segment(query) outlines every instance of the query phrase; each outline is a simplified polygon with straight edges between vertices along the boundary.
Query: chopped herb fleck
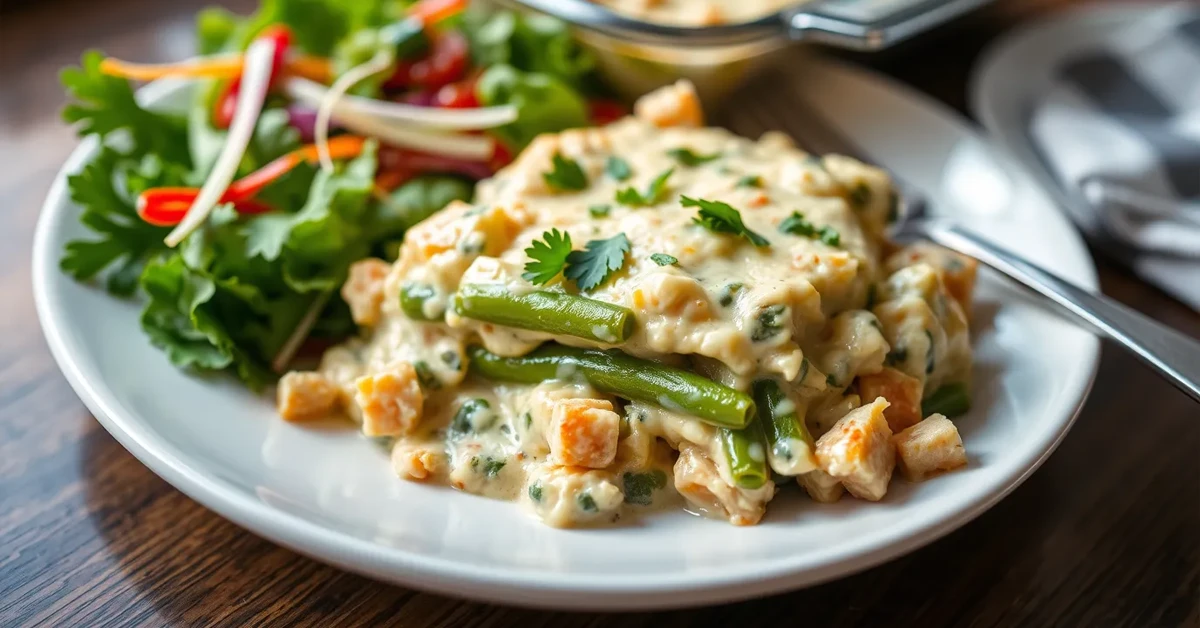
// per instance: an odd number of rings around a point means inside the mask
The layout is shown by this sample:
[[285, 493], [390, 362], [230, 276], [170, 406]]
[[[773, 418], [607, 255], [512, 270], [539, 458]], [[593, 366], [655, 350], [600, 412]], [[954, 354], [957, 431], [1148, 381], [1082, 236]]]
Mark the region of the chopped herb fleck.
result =
[[721, 155], [720, 151], [705, 155], [695, 153], [692, 149], [684, 147], [667, 150], [667, 154], [685, 166], [694, 167], [718, 159]]
[[756, 325], [751, 335], [751, 340], [755, 342], [760, 342], [775, 336], [783, 330], [783, 325], [788, 307], [782, 304], [777, 304], [763, 308], [759, 313], [756, 319]]
[[570, 252], [566, 259], [566, 266], [563, 272], [566, 278], [574, 281], [581, 290], [588, 291], [598, 287], [614, 272], [618, 271], [624, 266], [626, 257], [631, 247], [629, 240], [624, 233], [619, 233], [611, 238], [586, 242], [585, 249]]
[[617, 202], [630, 207], [641, 207], [654, 205], [662, 201], [667, 191], [667, 181], [673, 173], [674, 168], [669, 168], [658, 175], [647, 187], [644, 193], [637, 190], [631, 186], [618, 190], [615, 197]]
[[614, 155], [609, 157], [606, 161], [605, 170], [608, 175], [617, 181], [624, 181], [628, 179], [632, 176], [632, 170], [628, 162], [622, 158]]
[[577, 497], [577, 501], [580, 509], [586, 512], [593, 513], [598, 511], [598, 507], [593, 497], [587, 492], [582, 492]]
[[746, 175], [737, 180], [736, 187], [763, 188], [763, 181], [760, 175]]
[[535, 502], [540, 502], [543, 497], [543, 489], [540, 482], [529, 485], [528, 494], [531, 500]]
[[813, 237], [816, 232], [815, 226], [805, 218], [803, 214], [795, 210], [791, 215], [783, 220], [778, 227], [779, 231], [793, 235], [808, 237]]
[[442, 386], [442, 382], [426, 361], [420, 360], [413, 363], [413, 367], [415, 371], [421, 387], [427, 391], [440, 389]]
[[891, 349], [885, 356], [885, 366], [895, 366], [906, 361], [908, 356], [907, 348], [902, 346], [898, 346]]
[[525, 264], [522, 278], [534, 284], [540, 285], [549, 282], [563, 269], [572, 250], [572, 243], [569, 233], [553, 229], [543, 233], [543, 241], [535, 240], [524, 252], [533, 260]]
[[796, 381], [802, 385], [806, 379], [810, 368], [810, 364], [808, 358], [804, 357], [802, 360], [799, 375]]
[[724, 286], [718, 296], [718, 301], [721, 306], [726, 307], [730, 306], [734, 301], [738, 292], [744, 289], [745, 284], [740, 282], [734, 282]]
[[872, 190], [866, 183], [860, 181], [854, 185], [848, 193], [847, 198], [852, 208], [859, 210], [864, 209], [871, 200], [872, 196]]
[[485, 430], [493, 424], [496, 418], [491, 411], [489, 402], [481, 398], [474, 398], [464, 401], [452, 419], [450, 425], [450, 429], [452, 433], [462, 434]]
[[646, 506], [651, 505], [654, 491], [665, 488], [667, 481], [666, 475], [660, 468], [642, 473], [625, 472], [622, 476], [626, 503]]
[[485, 460], [483, 466], [483, 473], [489, 478], [495, 478], [506, 465], [506, 461], [488, 456]]
[[830, 226], [827, 225], [820, 228], [817, 233], [820, 241], [830, 246], [835, 247], [840, 246], [840, 234], [837, 230]]
[[872, 283], [867, 288], [866, 302], [864, 308], [869, 310], [873, 308], [877, 302], [878, 294], [877, 296], [878, 289], [876, 284]]
[[834, 387], [839, 387], [838, 381], [834, 374], [828, 374], [826, 377], [826, 381], [827, 385]]
[[462, 364], [462, 360], [460, 354], [450, 349], [449, 351], [443, 352], [440, 357], [444, 364], [451, 369], [455, 371], [461, 370]]
[[594, 218], [603, 218], [609, 216], [611, 212], [612, 206], [608, 204], [596, 204], [589, 206], [588, 210], [590, 215]]
[[650, 259], [660, 266], [665, 266], [676, 265], [678, 261], [677, 257], [662, 253], [655, 253], [650, 255]]
[[524, 426], [527, 431], [532, 427], [532, 417], [530, 412], [525, 412], [523, 415]]
[[582, 190], [588, 188], [588, 179], [582, 168], [577, 161], [567, 158], [556, 152], [552, 159], [553, 170], [542, 173], [543, 178], [550, 187], [559, 190]]
[[695, 199], [682, 195], [680, 204], [684, 207], [699, 207], [698, 215], [694, 218], [693, 222], [713, 232], [737, 235], [746, 239], [756, 246], [761, 247], [769, 246], [768, 240], [750, 229], [743, 222], [740, 212], [724, 202], [701, 199]]

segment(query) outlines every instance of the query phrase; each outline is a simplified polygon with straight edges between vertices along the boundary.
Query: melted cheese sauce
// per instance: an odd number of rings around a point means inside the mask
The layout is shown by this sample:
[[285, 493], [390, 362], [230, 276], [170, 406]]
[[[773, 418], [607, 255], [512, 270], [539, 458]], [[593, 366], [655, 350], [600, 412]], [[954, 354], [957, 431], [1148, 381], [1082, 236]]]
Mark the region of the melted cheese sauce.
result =
[[[479, 185], [475, 205], [456, 203], [410, 230], [383, 287], [378, 323], [365, 336], [328, 351], [319, 372], [340, 391], [340, 404], [351, 417], [365, 421], [355, 382], [404, 362], [417, 367], [424, 397], [417, 426], [398, 432], [392, 460], [402, 478], [444, 482], [463, 491], [521, 502], [548, 523], [559, 526], [612, 522], [629, 512], [686, 501], [693, 510], [741, 524], [757, 523], [776, 490], [772, 480], [754, 491], [736, 487], [714, 427], [682, 413], [608, 396], [583, 384], [553, 380], [535, 386], [498, 384], [468, 374], [466, 348], [475, 343], [504, 356], [521, 356], [546, 341], [607, 349], [616, 345], [496, 325], [455, 315], [450, 300], [462, 284], [498, 284], [514, 294], [545, 289], [579, 293], [560, 276], [543, 287], [521, 278], [529, 246], [551, 228], [567, 232], [578, 250], [588, 241], [624, 233], [632, 245], [622, 268], [585, 296], [627, 307], [636, 317], [635, 333], [618, 348], [634, 356], [684, 366], [744, 392], [757, 377], [778, 377], [815, 439], [863, 402], [855, 392], [856, 378], [892, 366], [920, 380], [926, 392], [943, 383], [964, 380], [971, 361], [965, 314], [943, 285], [943, 273], [926, 259], [887, 261], [883, 234], [892, 206], [890, 182], [883, 171], [841, 156], [810, 156], [776, 133], [753, 142], [720, 129], [668, 124], [643, 110], [605, 128], [574, 130], [539, 138], [509, 167]], [[615, 456], [601, 468], [565, 467], [554, 457], [556, 414], [570, 400], [589, 400], [597, 421], [611, 421], [607, 408], [620, 417]], [[761, 248], [736, 235], [716, 233], [694, 223], [698, 209], [682, 205], [682, 196], [726, 203], [739, 210], [744, 224], [771, 242]], [[761, 453], [779, 479], [816, 470], [812, 442], [787, 441]], [[561, 191], [546, 184], [555, 154], [576, 161], [589, 179], [585, 190]], [[670, 170], [663, 196], [647, 207], [618, 203], [617, 192], [630, 186], [639, 191]], [[433, 290], [421, 311], [435, 322], [413, 320], [400, 309], [400, 290], [417, 282]], [[798, 211], [816, 228], [837, 233], [837, 240], [781, 232], [779, 225]], [[664, 266], [651, 260], [653, 253], [673, 256], [679, 262]], [[631, 174], [621, 181], [613, 160], [624, 160]], [[703, 159], [680, 161], [681, 148]]]

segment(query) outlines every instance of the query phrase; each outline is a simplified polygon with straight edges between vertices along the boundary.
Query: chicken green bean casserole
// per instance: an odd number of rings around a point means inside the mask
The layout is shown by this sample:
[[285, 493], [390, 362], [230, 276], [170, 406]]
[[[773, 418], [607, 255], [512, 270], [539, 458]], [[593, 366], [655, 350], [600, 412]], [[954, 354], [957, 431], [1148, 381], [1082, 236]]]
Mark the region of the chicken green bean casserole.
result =
[[369, 258], [354, 264], [341, 293], [365, 333], [325, 353], [317, 370], [289, 372], [278, 384], [278, 410], [287, 420], [302, 421], [342, 412], [388, 448], [398, 476], [519, 503], [553, 527], [610, 523], [653, 507], [683, 508], [738, 525], [756, 524], [783, 485], [795, 483], [816, 502], [883, 499], [896, 469], [911, 482], [967, 464], [953, 417], [967, 410], [971, 357], [967, 314], [975, 276], [975, 262], [927, 244], [899, 248], [884, 237], [898, 206], [886, 172], [844, 156], [811, 156], [774, 131], [755, 142], [704, 124], [692, 86], [681, 82], [644, 96], [629, 116], [605, 126], [541, 135], [510, 165], [480, 183], [472, 203], [456, 201], [408, 231], [394, 263]]

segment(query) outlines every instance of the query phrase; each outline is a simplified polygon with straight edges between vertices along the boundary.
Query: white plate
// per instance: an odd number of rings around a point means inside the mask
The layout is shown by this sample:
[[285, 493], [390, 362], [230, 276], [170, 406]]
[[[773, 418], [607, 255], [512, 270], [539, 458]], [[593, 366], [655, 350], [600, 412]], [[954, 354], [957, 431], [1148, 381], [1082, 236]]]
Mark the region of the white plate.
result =
[[[75, 390], [110, 433], [152, 470], [196, 500], [251, 531], [314, 558], [379, 579], [449, 594], [515, 604], [612, 610], [714, 603], [809, 585], [861, 570], [922, 546], [972, 519], [1010, 492], [1046, 458], [1069, 428], [1092, 381], [1099, 352], [1096, 338], [1028, 304], [986, 274], [980, 284], [975, 312], [975, 410], [958, 421], [971, 462], [968, 468], [915, 486], [897, 480], [883, 502], [874, 504], [847, 498], [834, 505], [816, 505], [791, 489], [771, 504], [769, 515], [760, 526], [740, 528], [679, 513], [663, 513], [609, 529], [559, 530], [544, 526], [512, 504], [396, 479], [381, 449], [350, 432], [306, 429], [277, 419], [269, 399], [253, 396], [228, 380], [185, 376], [149, 345], [138, 326], [138, 304], [111, 299], [99, 289], [76, 283], [59, 272], [57, 263], [65, 241], [86, 235], [66, 194], [64, 174], [77, 170], [96, 147], [87, 141], [72, 155], [48, 196], [38, 227], [34, 251], [34, 285], [39, 314], [52, 352]], [[880, 161], [936, 194], [947, 210], [967, 216], [1006, 244], [1083, 285], [1095, 286], [1094, 268], [1076, 233], [1023, 174], [1005, 163], [959, 117], [907, 89], [860, 70], [815, 61], [805, 93]], [[147, 87], [142, 97], [164, 105], [181, 101], [180, 86], [164, 83]]]

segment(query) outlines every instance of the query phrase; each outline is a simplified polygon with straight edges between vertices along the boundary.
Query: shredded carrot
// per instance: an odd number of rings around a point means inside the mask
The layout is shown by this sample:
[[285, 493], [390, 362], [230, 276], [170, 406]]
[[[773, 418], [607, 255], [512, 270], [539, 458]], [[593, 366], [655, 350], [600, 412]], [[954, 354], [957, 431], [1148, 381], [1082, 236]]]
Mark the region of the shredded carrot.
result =
[[[223, 55], [193, 59], [177, 63], [147, 64], [127, 62], [112, 58], [102, 60], [100, 68], [103, 73], [117, 77], [140, 81], [150, 81], [168, 77], [231, 79], [238, 77], [242, 73], [243, 60], [241, 55]], [[329, 59], [305, 55], [295, 55], [285, 62], [286, 73], [319, 82], [327, 82], [332, 74], [331, 63]]]
[[467, 0], [421, 0], [407, 12], [407, 16], [420, 20], [426, 27], [458, 14], [464, 10], [467, 4]]

